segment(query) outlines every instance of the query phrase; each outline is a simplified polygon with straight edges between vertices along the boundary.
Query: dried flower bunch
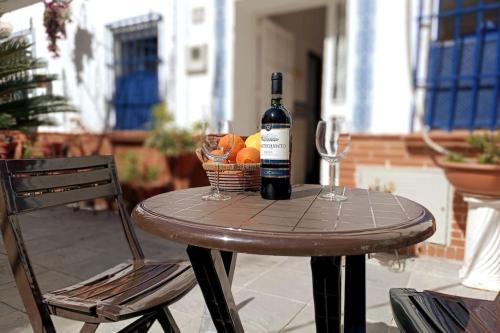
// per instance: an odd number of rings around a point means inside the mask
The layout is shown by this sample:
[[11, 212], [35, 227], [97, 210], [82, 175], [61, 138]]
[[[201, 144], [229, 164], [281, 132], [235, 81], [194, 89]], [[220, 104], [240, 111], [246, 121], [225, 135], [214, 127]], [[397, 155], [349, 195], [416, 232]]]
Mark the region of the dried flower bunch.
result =
[[71, 0], [44, 0], [43, 2], [45, 6], [44, 19], [44, 25], [46, 29], [47, 37], [49, 41], [48, 50], [53, 53], [54, 56], [59, 56], [59, 50], [57, 44], [57, 40], [61, 39], [66, 37], [66, 23], [71, 22], [71, 15], [70, 6]]

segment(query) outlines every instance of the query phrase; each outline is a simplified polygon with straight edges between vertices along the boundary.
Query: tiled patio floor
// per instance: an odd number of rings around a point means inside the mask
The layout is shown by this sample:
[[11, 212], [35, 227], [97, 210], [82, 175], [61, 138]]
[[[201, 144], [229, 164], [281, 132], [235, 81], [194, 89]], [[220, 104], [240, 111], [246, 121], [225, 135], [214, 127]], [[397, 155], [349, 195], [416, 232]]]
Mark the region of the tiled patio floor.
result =
[[[129, 257], [127, 246], [122, 234], [119, 222], [115, 216], [106, 212], [95, 214], [89, 211], [74, 212], [66, 207], [46, 211], [37, 219], [28, 215], [22, 223], [23, 231], [41, 287], [44, 291], [69, 285], [93, 275]], [[312, 287], [308, 258], [296, 258], [260, 256], [240, 254], [238, 258], [233, 289], [245, 330], [249, 332], [315, 332], [312, 299]], [[410, 287], [418, 289], [431, 289], [459, 295], [491, 299], [495, 297], [494, 293], [471, 289], [461, 286], [457, 277], [460, 264], [456, 262], [425, 258], [402, 260], [399, 267], [391, 255], [378, 255], [367, 262], [367, 306], [369, 332], [396, 332], [388, 300], [388, 288], [393, 287]], [[0, 249], [0, 332], [31, 332], [30, 327], [8, 266], [4, 248], [2, 243]], [[204, 310], [203, 301], [199, 289], [195, 288], [183, 299], [171, 307], [174, 316], [183, 332], [199, 332]], [[145, 234], [138, 230], [139, 236], [148, 257], [159, 259], [163, 256], [185, 257], [183, 246], [163, 241]], [[57, 332], [78, 332], [81, 323], [55, 318]], [[126, 323], [101, 325], [98, 332], [114, 332]], [[156, 324], [150, 332], [162, 332]]]

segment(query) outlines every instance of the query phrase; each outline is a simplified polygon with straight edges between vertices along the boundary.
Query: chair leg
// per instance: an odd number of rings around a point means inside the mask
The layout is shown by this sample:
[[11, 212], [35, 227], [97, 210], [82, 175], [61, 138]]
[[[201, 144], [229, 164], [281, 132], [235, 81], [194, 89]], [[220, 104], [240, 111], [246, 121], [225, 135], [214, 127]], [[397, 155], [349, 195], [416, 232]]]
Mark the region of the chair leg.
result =
[[98, 323], [88, 323], [86, 322], [83, 326], [80, 331], [80, 333], [94, 333], [97, 329], [99, 325]]
[[168, 308], [169, 307], [165, 307], [161, 309], [160, 309], [157, 314], [157, 319], [162, 327], [164, 332], [167, 333], [179, 333], [180, 331], [171, 313]]
[[150, 328], [153, 324], [157, 317], [157, 313], [152, 313], [143, 316], [118, 332], [119, 333], [146, 333]]

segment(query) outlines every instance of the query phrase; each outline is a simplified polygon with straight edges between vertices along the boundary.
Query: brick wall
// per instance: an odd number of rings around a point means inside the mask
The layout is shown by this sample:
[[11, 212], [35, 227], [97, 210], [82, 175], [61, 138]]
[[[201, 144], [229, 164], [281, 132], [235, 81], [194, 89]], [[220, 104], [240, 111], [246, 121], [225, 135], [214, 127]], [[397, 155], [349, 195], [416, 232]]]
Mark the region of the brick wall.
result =
[[[356, 168], [357, 164], [370, 165], [395, 166], [422, 167], [436, 167], [433, 157], [438, 156], [428, 148], [418, 134], [408, 135], [353, 135], [349, 155], [340, 163], [340, 184], [346, 186], [356, 186]], [[453, 203], [453, 211], [450, 232], [447, 246], [426, 243], [422, 243], [402, 250], [401, 252], [411, 255], [425, 255], [459, 260], [463, 260], [464, 255], [465, 230], [467, 206], [460, 194], [454, 192]], [[467, 154], [473, 153], [465, 141], [467, 133], [458, 131], [451, 133], [444, 133], [438, 132], [431, 135], [432, 139], [449, 149]]]

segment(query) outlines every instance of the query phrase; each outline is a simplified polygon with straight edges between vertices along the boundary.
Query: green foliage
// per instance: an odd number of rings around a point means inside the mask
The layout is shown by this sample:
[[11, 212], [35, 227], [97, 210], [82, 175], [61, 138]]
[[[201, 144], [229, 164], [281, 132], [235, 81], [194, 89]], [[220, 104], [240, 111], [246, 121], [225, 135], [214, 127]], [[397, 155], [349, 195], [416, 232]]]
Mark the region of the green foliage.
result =
[[185, 153], [194, 152], [198, 144], [199, 133], [201, 129], [201, 123], [196, 123], [191, 126], [191, 128], [182, 128], [175, 126], [172, 114], [168, 112], [166, 105], [163, 103], [154, 107], [153, 114], [153, 128], [145, 144], [146, 146], [158, 149], [162, 154], [170, 156], [177, 156]]
[[481, 152], [476, 161], [481, 164], [500, 164], [500, 132], [496, 133], [490, 132], [476, 135], [470, 134], [466, 141], [473, 147], [480, 150]]
[[158, 179], [159, 169], [155, 166], [146, 166], [145, 169], [143, 176], [143, 180], [146, 182], [152, 182]]
[[8, 129], [29, 132], [42, 125], [53, 125], [54, 121], [50, 118], [50, 114], [62, 112], [72, 112], [76, 111], [63, 96], [42, 94], [44, 88], [56, 79], [55, 75], [38, 74], [34, 72], [39, 69], [44, 69], [48, 66], [44, 61], [33, 57], [30, 51], [31, 45], [25, 37], [16, 37], [0, 41], [0, 130]]
[[129, 183], [133, 182], [140, 179], [140, 158], [138, 154], [134, 152], [127, 152], [120, 155], [121, 163], [121, 167], [119, 170], [119, 178], [122, 182]]
[[148, 183], [153, 182], [158, 179], [159, 171], [158, 167], [149, 165], [143, 166], [143, 161], [139, 154], [133, 151], [129, 151], [120, 155], [120, 168], [118, 169], [120, 182], [129, 183], [135, 183], [140, 181]]
[[462, 154], [453, 152], [447, 155], [447, 160], [451, 162], [465, 162], [465, 158]]

